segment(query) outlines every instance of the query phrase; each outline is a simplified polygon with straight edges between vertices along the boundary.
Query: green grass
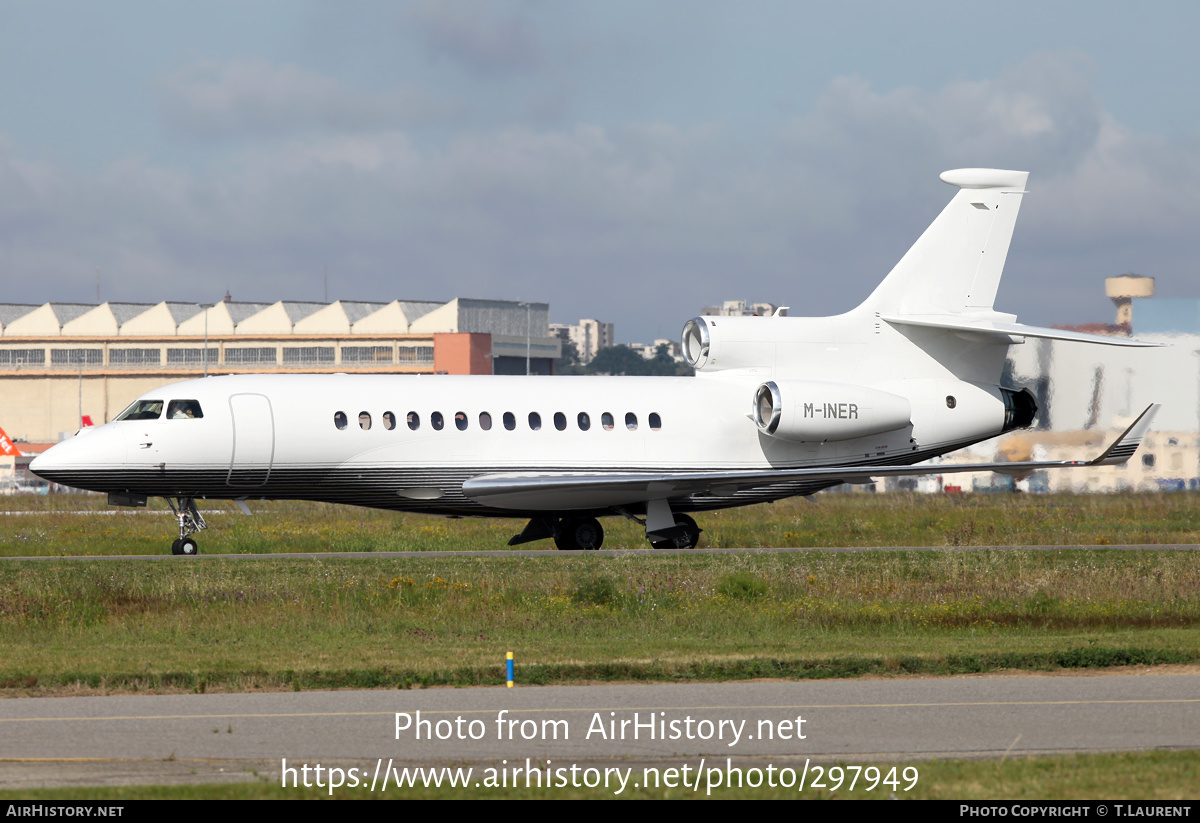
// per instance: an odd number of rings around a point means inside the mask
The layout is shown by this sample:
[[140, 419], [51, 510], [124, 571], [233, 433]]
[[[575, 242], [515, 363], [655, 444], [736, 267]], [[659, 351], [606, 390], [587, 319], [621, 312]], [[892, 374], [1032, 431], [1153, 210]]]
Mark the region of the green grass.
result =
[[[704, 534], [700, 546], [721, 548], [907, 546], [1200, 544], [1200, 510], [1196, 493], [1083, 496], [852, 494], [822, 494], [816, 496], [817, 505], [802, 499], [696, 515]], [[226, 501], [201, 502], [211, 528], [198, 536], [204, 554], [245, 553], [429, 551], [503, 549], [523, 525], [522, 521], [468, 518], [456, 520], [310, 503], [249, 501], [255, 515], [247, 518]], [[177, 531], [161, 501], [152, 501], [152, 511], [123, 509], [107, 515], [74, 514], [81, 510], [110, 511], [101, 495], [72, 495], [51, 497], [14, 496], [0, 499], [0, 511], [27, 510], [37, 514], [0, 515], [0, 556], [166, 554]], [[605, 517], [605, 549], [649, 549], [642, 529], [630, 520]], [[521, 547], [553, 549], [550, 540]]]
[[[1200, 662], [1200, 566], [1195, 552], [1170, 549], [1170, 544], [1200, 544], [1200, 508], [1191, 494], [1090, 497], [822, 495], [820, 506], [801, 501], [700, 515], [705, 547], [928, 546], [934, 549], [893, 552], [667, 555], [647, 550], [614, 557], [588, 555], [450, 557], [439, 550], [501, 548], [521, 524], [514, 521], [449, 520], [302, 503], [251, 503], [257, 515], [214, 514], [202, 541], [205, 554], [424, 550], [421, 558], [258, 559], [253, 564], [197, 559], [7, 563], [0, 567], [0, 696], [122, 692], [438, 686], [502, 683], [505, 651], [515, 652], [518, 683], [719, 680], [1069, 669]], [[1048, 798], [1171, 799], [1195, 796], [1200, 758], [1189, 751], [996, 760], [919, 762], [920, 782], [905, 798], [1038, 799]], [[171, 518], [155, 514], [79, 515], [70, 511], [105, 508], [102, 498], [0, 498], [0, 511], [33, 507], [39, 512], [0, 518], [0, 555], [163, 554], [174, 529]], [[326, 797], [324, 790], [286, 790], [260, 781], [230, 786], [140, 787], [2, 792], [5, 799], [276, 798]], [[334, 797], [610, 797], [604, 790], [415, 790], [374, 796], [342, 788]], [[645, 549], [644, 534], [628, 520], [608, 519], [606, 548]], [[1024, 544], [1095, 546], [1087, 549], [952, 551], [947, 546]], [[789, 790], [720, 790], [724, 799], [796, 796]], [[881, 797], [859, 789], [805, 793], [804, 797]], [[1104, 549], [1104, 545], [1162, 543], [1160, 550], [1131, 552]], [[695, 797], [689, 790], [663, 788], [635, 797]]]
[[304, 561], [262, 559], [252, 563], [81, 560], [65, 564], [9, 564], [0, 583], [0, 687], [14, 693], [58, 693], [75, 688], [110, 690], [391, 687], [501, 683], [505, 651], [515, 652], [519, 683], [558, 683], [597, 680], [725, 680], [756, 677], [839, 677], [874, 673], [931, 673], [1194, 662], [1200, 657], [1200, 566], [1193, 551], [1088, 549], [685, 555], [447, 557], [434, 554], [413, 559], [339, 558]]
[[[1146, 752], [982, 760], [845, 763], [840, 766], [877, 766], [885, 778], [893, 765], [900, 776], [904, 769], [916, 769], [917, 783], [910, 791], [903, 790], [911, 781], [901, 780], [898, 787], [877, 784], [871, 791], [859, 771], [857, 784], [849, 790], [854, 771], [844, 771], [840, 788], [797, 790], [770, 786], [713, 789], [711, 796], [718, 799], [756, 799], [779, 798], [822, 799], [896, 799], [1039, 800], [1063, 799], [1167, 801], [1196, 798], [1200, 779], [1200, 759], [1194, 752], [1156, 751]], [[210, 785], [103, 787], [0, 791], [0, 801], [186, 799], [395, 799], [614, 799], [612, 788], [466, 788], [394, 789], [372, 793], [363, 788], [283, 788], [273, 780], [255, 779], [243, 784]], [[696, 793], [689, 788], [626, 789], [620, 799], [705, 799], [704, 782]], [[748, 769], [764, 763], [738, 763], [745, 780]], [[642, 765], [635, 766], [630, 783], [642, 775]], [[681, 764], [663, 763], [659, 771]], [[791, 758], [786, 766], [796, 768], [798, 764]], [[821, 762], [824, 769], [840, 764]], [[827, 776], [823, 779], [830, 787], [834, 782]]]

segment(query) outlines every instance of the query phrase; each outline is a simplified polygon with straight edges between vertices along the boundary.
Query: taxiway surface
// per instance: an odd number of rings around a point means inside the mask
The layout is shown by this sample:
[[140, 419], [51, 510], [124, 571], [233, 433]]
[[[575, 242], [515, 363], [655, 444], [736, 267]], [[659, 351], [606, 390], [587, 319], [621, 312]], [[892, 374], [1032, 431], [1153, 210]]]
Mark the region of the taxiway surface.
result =
[[656, 685], [599, 685], [587, 686], [9, 699], [0, 701], [0, 786], [207, 782], [258, 773], [278, 775], [282, 763], [365, 764], [388, 761], [399, 764], [534, 762], [660, 761], [680, 765], [707, 758], [784, 762], [813, 758], [866, 765], [929, 757], [969, 757], [1162, 748], [1200, 748], [1200, 674], [1146, 674], [1111, 676], [1002, 677]]

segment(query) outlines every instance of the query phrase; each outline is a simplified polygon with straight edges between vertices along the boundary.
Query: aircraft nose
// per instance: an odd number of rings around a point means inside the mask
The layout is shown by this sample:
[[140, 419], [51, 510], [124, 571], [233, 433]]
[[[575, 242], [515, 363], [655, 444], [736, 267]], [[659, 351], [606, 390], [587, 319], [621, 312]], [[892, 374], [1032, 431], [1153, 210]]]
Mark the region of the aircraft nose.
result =
[[97, 471], [123, 464], [125, 460], [125, 441], [121, 432], [107, 427], [98, 427], [93, 429], [85, 429], [74, 437], [57, 444], [31, 461], [30, 471], [42, 478], [50, 481], [87, 489], [86, 478]]

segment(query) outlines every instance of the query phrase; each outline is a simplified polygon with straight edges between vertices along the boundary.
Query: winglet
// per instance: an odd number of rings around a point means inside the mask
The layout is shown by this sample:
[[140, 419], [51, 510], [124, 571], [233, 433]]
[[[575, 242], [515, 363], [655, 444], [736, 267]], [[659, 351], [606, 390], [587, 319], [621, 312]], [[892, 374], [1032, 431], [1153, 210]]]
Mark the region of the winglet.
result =
[[1126, 462], [1137, 450], [1152, 421], [1160, 407], [1160, 403], [1148, 406], [1114, 443], [1098, 457], [1087, 465], [1118, 465]]

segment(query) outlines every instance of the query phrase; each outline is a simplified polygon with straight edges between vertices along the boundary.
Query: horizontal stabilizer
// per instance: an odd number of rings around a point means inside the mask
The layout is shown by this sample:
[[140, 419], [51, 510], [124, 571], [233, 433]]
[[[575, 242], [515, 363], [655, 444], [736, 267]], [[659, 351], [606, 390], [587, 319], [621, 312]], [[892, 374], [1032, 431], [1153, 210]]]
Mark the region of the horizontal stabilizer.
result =
[[973, 333], [1005, 338], [1014, 337], [1029, 337], [1128, 347], [1159, 347], [1164, 344], [1147, 342], [1129, 338], [1084, 333], [976, 318], [965, 315], [898, 315], [884, 314], [880, 318], [891, 324], [915, 326]]
[[863, 483], [882, 477], [993, 471], [1008, 474], [1023, 474], [1042, 469], [1122, 464], [1136, 452], [1160, 405], [1150, 405], [1099, 457], [1089, 461], [1035, 461], [940, 465], [852, 466], [752, 471], [675, 472], [659, 473], [589, 473], [491, 474], [468, 479], [461, 487], [465, 496], [482, 504], [502, 509], [556, 512], [576, 510], [593, 510], [707, 494], [726, 495], [738, 490], [805, 481]]

